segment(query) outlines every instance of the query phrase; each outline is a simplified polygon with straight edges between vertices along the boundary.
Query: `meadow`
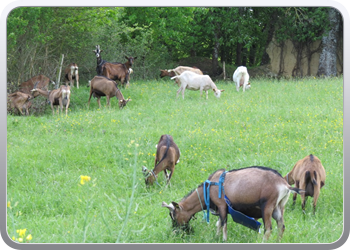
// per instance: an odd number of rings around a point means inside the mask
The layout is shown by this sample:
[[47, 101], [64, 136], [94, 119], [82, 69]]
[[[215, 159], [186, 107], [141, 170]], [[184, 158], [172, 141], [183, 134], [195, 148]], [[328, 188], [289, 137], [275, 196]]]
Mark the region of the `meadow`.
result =
[[[320, 158], [327, 174], [326, 184], [321, 190], [315, 216], [312, 212], [312, 198], [307, 199], [306, 214], [302, 214], [300, 196], [293, 207], [291, 194], [285, 209], [285, 231], [281, 243], [331, 243], [337, 241], [343, 233], [343, 78], [318, 79], [274, 80], [261, 78], [251, 80], [252, 88], [245, 92], [237, 92], [232, 82], [216, 81], [218, 89], [226, 89], [219, 100], [210, 92], [208, 101], [197, 91], [185, 90], [185, 99], [176, 97], [177, 86], [170, 80], [131, 81], [131, 88], [122, 89], [123, 95], [132, 99], [123, 110], [119, 110], [116, 98], [111, 99], [111, 108], [106, 107], [106, 99], [102, 98], [103, 107], [99, 109], [95, 98], [87, 108], [89, 90], [82, 82], [80, 89], [73, 90], [69, 115], [52, 115], [49, 105], [44, 115], [27, 117], [7, 115], [7, 228], [9, 237], [17, 241], [32, 243], [222, 243], [222, 234], [216, 235], [216, 216], [210, 216], [210, 224], [205, 223], [201, 212], [190, 223], [194, 230], [190, 233], [174, 232], [168, 210], [160, 206], [162, 202], [177, 202], [206, 179], [211, 173], [220, 168], [235, 169], [251, 166], [265, 166], [278, 170], [283, 176], [289, 172], [297, 161], [311, 153]], [[160, 174], [158, 180], [161, 184], [146, 188], [141, 170], [142, 166], [153, 169], [156, 150], [155, 146], [162, 134], [171, 134], [181, 151], [180, 161], [177, 165], [170, 186], [166, 187], [164, 175]], [[263, 235], [235, 223], [228, 217], [228, 243], [261, 243]], [[276, 222], [272, 220], [273, 228], [269, 243], [275, 242], [278, 234]]]

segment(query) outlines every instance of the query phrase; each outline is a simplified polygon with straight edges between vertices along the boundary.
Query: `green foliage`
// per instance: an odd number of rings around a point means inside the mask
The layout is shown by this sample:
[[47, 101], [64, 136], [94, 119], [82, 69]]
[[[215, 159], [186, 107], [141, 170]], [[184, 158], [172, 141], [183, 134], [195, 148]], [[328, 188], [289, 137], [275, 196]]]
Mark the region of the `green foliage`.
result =
[[279, 29], [276, 30], [276, 38], [278, 42], [283, 41], [289, 39], [294, 40], [300, 42], [315, 41], [321, 39], [323, 34], [329, 27], [329, 22], [327, 19], [327, 12], [329, 8], [320, 8], [293, 7], [285, 9], [280, 9], [280, 13], [284, 15], [285, 18], [279, 18]]
[[[255, 165], [260, 165], [274, 168], [284, 175], [293, 167], [296, 161], [311, 153], [320, 158], [326, 170], [327, 178], [318, 201], [316, 215], [312, 214], [312, 197], [307, 201], [306, 214], [302, 214], [300, 196], [294, 207], [290, 196], [284, 215], [286, 229], [281, 243], [332, 243], [338, 240], [343, 231], [343, 79], [339, 78], [272, 81], [268, 79], [255, 79], [251, 89], [243, 93], [236, 91], [232, 83], [220, 81], [215, 83], [221, 89], [226, 89], [219, 100], [210, 92], [208, 100], [199, 97], [199, 92], [186, 90], [184, 100], [175, 98], [178, 87], [170, 80], [132, 81], [130, 89], [122, 89], [123, 96], [133, 98], [123, 110], [118, 110], [116, 98], [111, 99], [111, 108], [105, 107], [106, 99], [100, 100], [103, 106], [100, 110], [95, 99], [91, 100], [90, 108], [87, 108], [88, 88], [73, 89], [69, 115], [52, 116], [49, 106], [46, 115], [25, 117], [8, 115], [7, 120], [7, 200], [10, 205], [7, 210], [7, 231], [10, 237], [18, 238], [17, 230], [27, 229], [26, 236], [30, 234], [32, 243], [113, 243], [117, 242], [134, 243], [222, 243], [222, 233], [216, 236], [215, 217], [211, 215], [209, 226], [203, 221], [201, 212], [190, 223], [194, 230], [189, 234], [172, 231], [168, 210], [160, 206], [162, 202], [180, 201], [186, 194], [208, 178], [213, 171], [220, 168], [235, 169]], [[160, 186], [146, 188], [141, 170], [142, 165], [152, 168], [156, 151], [155, 147], [161, 134], [171, 134], [181, 150], [180, 161], [177, 165], [170, 185], [166, 189], [163, 174], [159, 175]], [[262, 235], [237, 224], [228, 218], [228, 243], [262, 243]], [[277, 226], [274, 220], [270, 242], [274, 243], [277, 238]], [[90, 180], [81, 183], [81, 176], [89, 176]]]
[[[20, 7], [13, 10], [9, 15], [7, 21], [7, 63], [8, 81], [17, 84], [26, 80], [37, 74], [44, 74], [55, 81], [61, 53], [65, 55], [64, 67], [73, 61], [79, 65], [81, 79], [91, 79], [95, 74], [96, 60], [92, 52], [95, 45], [99, 44], [104, 51], [102, 55], [104, 60], [123, 62], [125, 54], [139, 57], [135, 64], [134, 77], [140, 79], [153, 79], [158, 75], [159, 69], [163, 69], [175, 64], [181, 59], [192, 56], [209, 58], [218, 57], [218, 62], [224, 62], [235, 65], [244, 63], [248, 66], [254, 66], [259, 65], [266, 47], [272, 28], [276, 27], [275, 32], [278, 42], [288, 39], [292, 39], [298, 42], [309, 43], [318, 39], [329, 26], [326, 12], [330, 8], [293, 8], [229, 7]], [[242, 62], [237, 57], [245, 58]]]

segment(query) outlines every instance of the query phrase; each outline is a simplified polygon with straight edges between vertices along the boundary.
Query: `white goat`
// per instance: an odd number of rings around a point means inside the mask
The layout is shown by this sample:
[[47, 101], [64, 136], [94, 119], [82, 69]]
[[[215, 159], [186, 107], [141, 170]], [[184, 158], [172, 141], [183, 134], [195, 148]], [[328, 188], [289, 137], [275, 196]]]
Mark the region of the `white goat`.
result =
[[192, 90], [200, 90], [200, 93], [202, 97], [203, 90], [206, 91], [206, 99], [208, 99], [208, 90], [212, 89], [214, 91], [214, 95], [218, 98], [220, 98], [221, 94], [224, 90], [219, 90], [215, 84], [212, 80], [208, 75], [199, 75], [190, 71], [186, 71], [179, 75], [175, 76], [170, 79], [174, 79], [179, 81], [180, 83], [180, 87], [177, 92], [177, 98], [179, 94], [182, 90], [182, 96], [184, 100], [184, 93], [186, 88]]
[[239, 66], [235, 71], [233, 75], [233, 80], [236, 84], [236, 89], [238, 92], [241, 85], [243, 87], [243, 91], [244, 93], [245, 89], [249, 89], [250, 87], [249, 79], [249, 75], [246, 67], [244, 66]]

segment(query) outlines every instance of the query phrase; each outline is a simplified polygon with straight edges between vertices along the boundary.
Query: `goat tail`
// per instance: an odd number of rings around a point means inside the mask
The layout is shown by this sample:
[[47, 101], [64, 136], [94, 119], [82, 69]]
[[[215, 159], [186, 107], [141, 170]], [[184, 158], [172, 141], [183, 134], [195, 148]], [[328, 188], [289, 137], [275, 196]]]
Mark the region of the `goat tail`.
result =
[[300, 193], [305, 193], [306, 191], [302, 189], [291, 187], [289, 187], [289, 190], [293, 193], [302, 194]]
[[154, 168], [155, 168], [166, 158], [168, 150], [170, 146], [170, 139], [168, 135], [166, 135], [167, 141], [167, 147], [165, 152], [163, 156], [159, 162], [158, 162]]
[[313, 182], [312, 183], [312, 184], [317, 185], [317, 173], [318, 172], [314, 171], [310, 173], [310, 171], [306, 171], [305, 174], [305, 183]]

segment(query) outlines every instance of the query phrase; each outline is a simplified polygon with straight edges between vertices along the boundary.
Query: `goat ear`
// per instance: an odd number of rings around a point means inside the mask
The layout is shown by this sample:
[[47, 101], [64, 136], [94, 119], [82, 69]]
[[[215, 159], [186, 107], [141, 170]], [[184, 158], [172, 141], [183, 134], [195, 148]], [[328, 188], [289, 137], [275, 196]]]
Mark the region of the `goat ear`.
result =
[[174, 208], [173, 204], [169, 204], [169, 205], [163, 201], [162, 203], [162, 207], [167, 207], [171, 212], [175, 210], [175, 206]]
[[126, 56], [125, 57], [128, 61], [129, 58]]
[[226, 90], [223, 89], [219, 91], [223, 92]]
[[136, 57], [134, 57], [134, 60], [138, 58]]

